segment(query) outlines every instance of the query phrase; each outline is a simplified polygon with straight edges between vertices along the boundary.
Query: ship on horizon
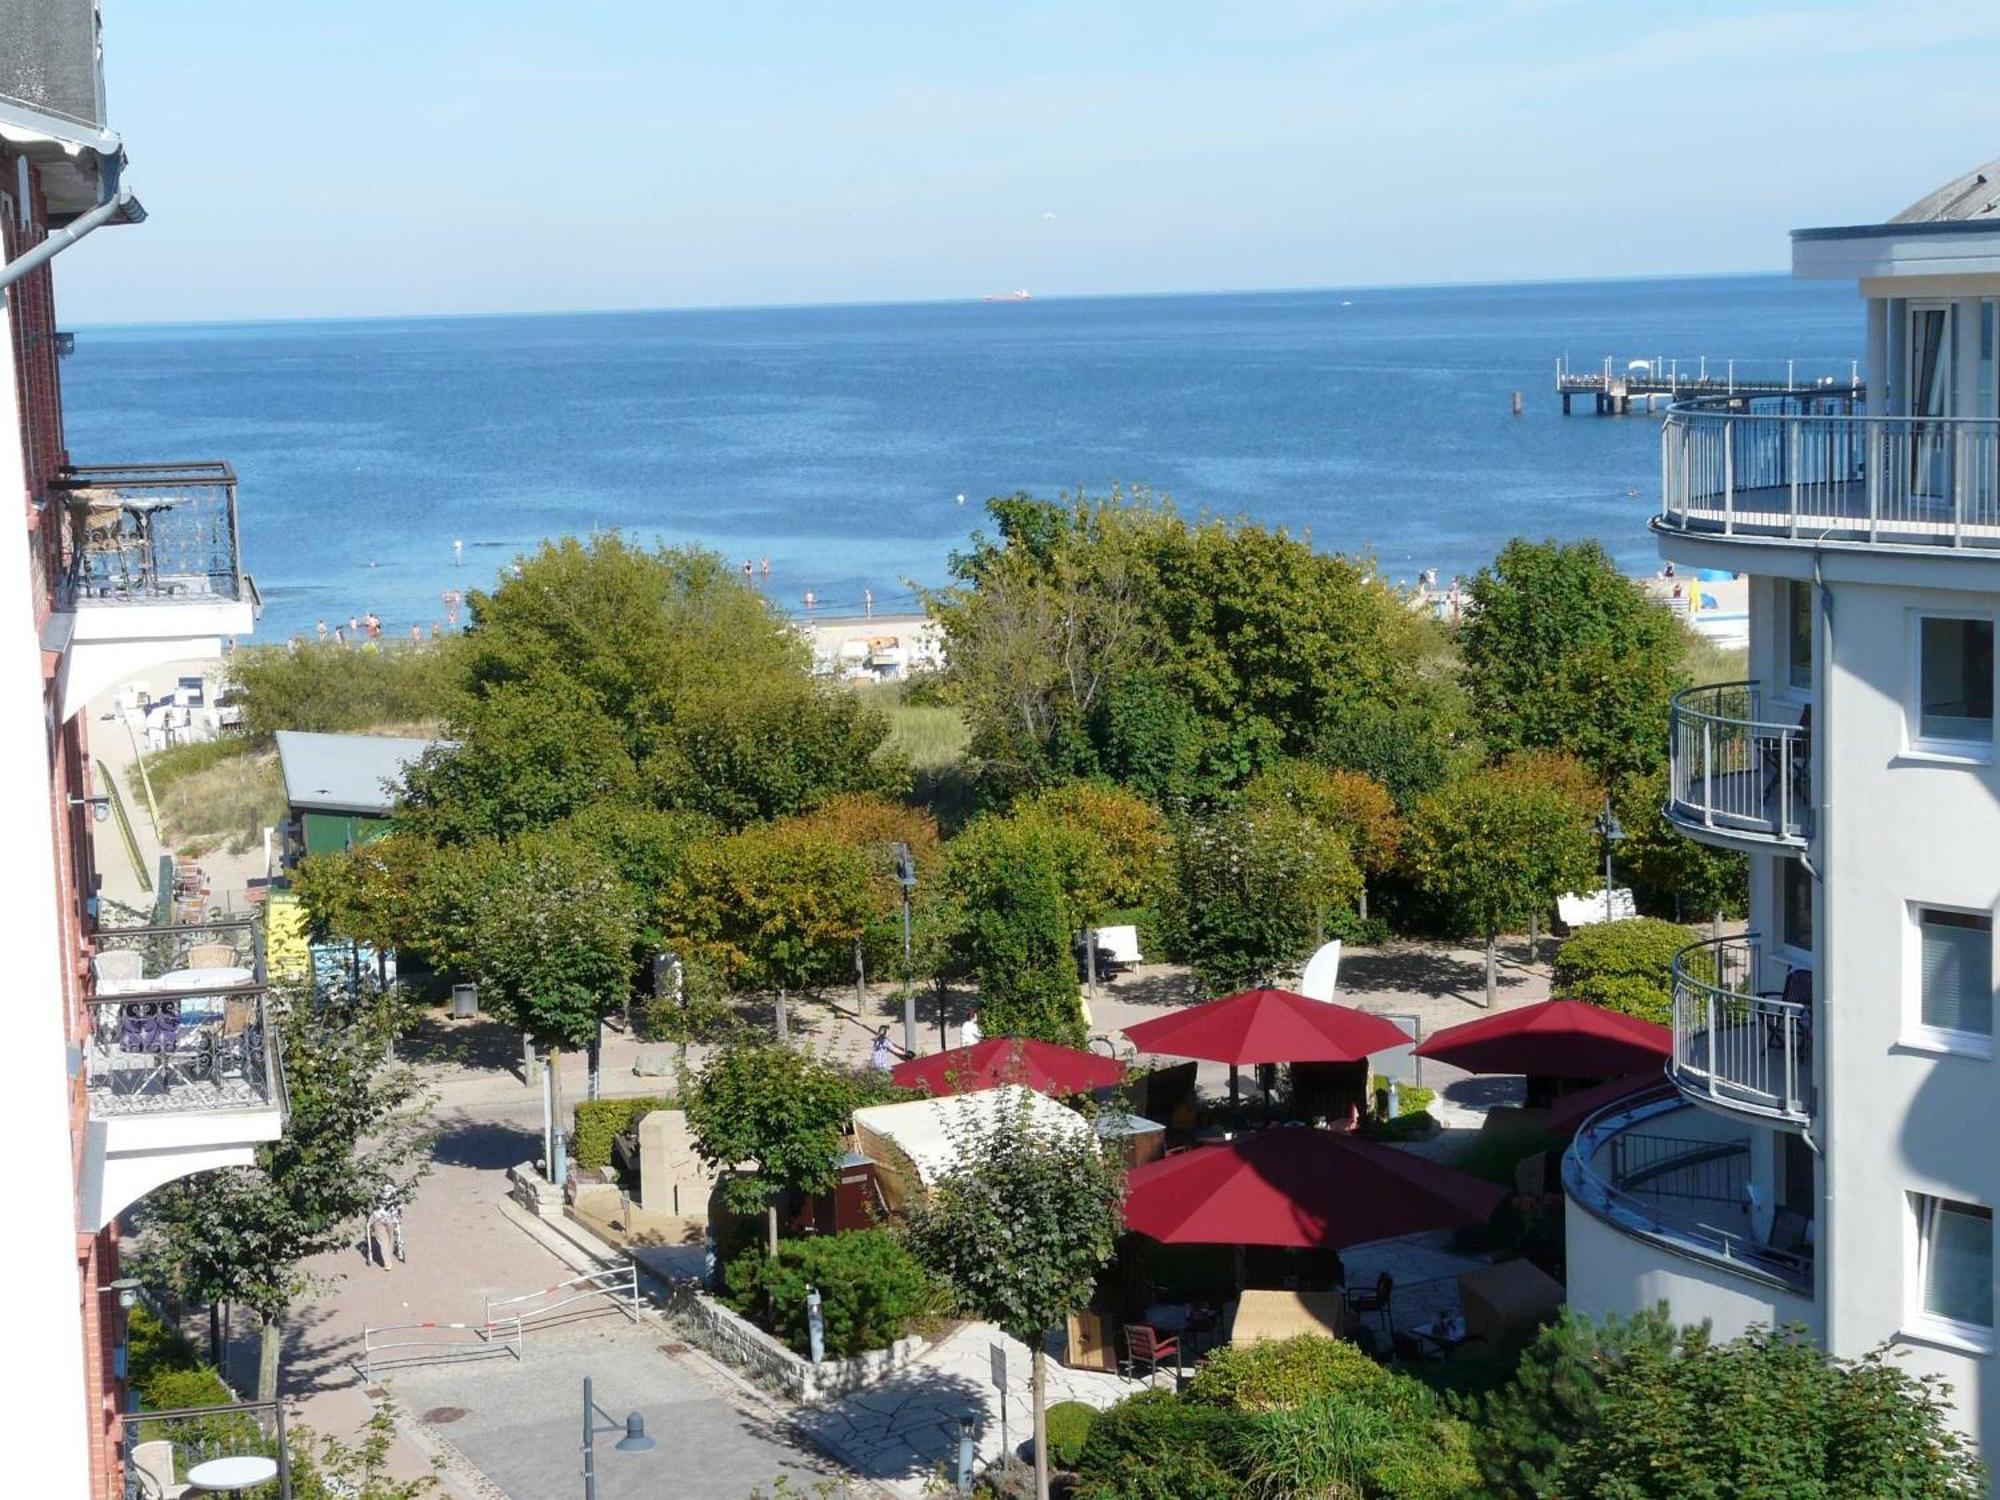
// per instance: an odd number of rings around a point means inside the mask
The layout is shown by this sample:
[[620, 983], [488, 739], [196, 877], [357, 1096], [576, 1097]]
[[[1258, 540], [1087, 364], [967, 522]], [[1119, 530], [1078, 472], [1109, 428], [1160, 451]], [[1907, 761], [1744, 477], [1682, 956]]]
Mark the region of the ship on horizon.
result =
[[985, 303], [1000, 303], [1023, 302], [1031, 300], [1030, 292], [1026, 289], [1017, 289], [1012, 291], [986, 294], [982, 296], [981, 301]]

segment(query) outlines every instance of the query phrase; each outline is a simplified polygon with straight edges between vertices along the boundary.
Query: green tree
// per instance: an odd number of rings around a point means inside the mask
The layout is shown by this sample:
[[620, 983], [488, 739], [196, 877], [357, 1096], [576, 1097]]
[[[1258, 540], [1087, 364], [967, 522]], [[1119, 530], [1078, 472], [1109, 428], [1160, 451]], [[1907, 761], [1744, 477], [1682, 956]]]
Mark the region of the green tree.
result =
[[[1329, 767], [1309, 761], [1292, 759], [1278, 762], [1256, 775], [1242, 790], [1243, 806], [1260, 811], [1291, 809], [1315, 827], [1340, 834], [1364, 879], [1377, 879], [1397, 868], [1404, 828], [1388, 788], [1366, 773]], [[1366, 917], [1366, 886], [1358, 894], [1362, 915]]]
[[1044, 789], [1016, 803], [1015, 814], [1045, 823], [1058, 860], [1058, 874], [1069, 924], [1080, 930], [1108, 910], [1145, 903], [1154, 893], [1163, 870], [1169, 840], [1165, 820], [1155, 808], [1134, 793], [1099, 781], [1075, 781]]
[[[778, 1253], [778, 1199], [786, 1190], [812, 1195], [832, 1188], [852, 1111], [883, 1099], [886, 1087], [879, 1077], [859, 1075], [786, 1045], [737, 1043], [724, 1046], [708, 1062], [691, 1090], [685, 1091], [685, 1111], [698, 1153], [714, 1168], [726, 1174], [721, 1187], [726, 1203], [739, 1212], [766, 1211], [768, 1255]], [[756, 1163], [751, 1173], [733, 1173], [744, 1162]]]
[[304, 994], [273, 997], [280, 1022], [289, 1113], [283, 1137], [259, 1147], [255, 1166], [213, 1169], [158, 1187], [143, 1200], [139, 1272], [186, 1303], [210, 1305], [212, 1341], [219, 1345], [219, 1306], [227, 1301], [249, 1307], [262, 1322], [259, 1399], [276, 1398], [279, 1321], [296, 1300], [314, 1288], [302, 1265], [311, 1257], [341, 1247], [387, 1184], [406, 1195], [428, 1169], [430, 1096], [412, 1070], [386, 1061], [400, 1018], [393, 994], [333, 1007], [316, 1007]]
[[1662, 812], [1668, 793], [1668, 770], [1663, 766], [1654, 772], [1627, 776], [1614, 790], [1614, 806], [1627, 837], [1614, 851], [1621, 870], [1630, 879], [1638, 904], [1651, 914], [1687, 922], [1741, 914], [1748, 908], [1748, 856], [1712, 847], [1688, 837], [1668, 823]]
[[1420, 800], [1413, 813], [1406, 847], [1408, 864], [1419, 884], [1463, 926], [1485, 939], [1486, 1005], [1493, 1006], [1497, 984], [1498, 933], [1554, 905], [1557, 896], [1586, 880], [1595, 862], [1591, 806], [1583, 794], [1589, 778], [1561, 774], [1552, 762], [1529, 758], [1461, 774]]
[[983, 1030], [989, 1035], [1021, 1036], [1078, 1046], [1085, 1041], [1068, 909], [1063, 891], [1064, 841], [1045, 818], [985, 814], [975, 819], [947, 847], [946, 878], [950, 908], [946, 937], [957, 965], [977, 982]]
[[1651, 599], [1640, 584], [1621, 575], [1597, 542], [1532, 542], [1516, 538], [1472, 581], [1468, 614], [1460, 632], [1465, 684], [1480, 731], [1494, 755], [1533, 749], [1564, 751], [1589, 763], [1604, 782], [1659, 766], [1667, 754], [1667, 708], [1672, 693], [1685, 686], [1686, 631], [1663, 605]]
[[1782, 1496], [1813, 1500], [1869, 1500], [1890, 1494], [1971, 1500], [1987, 1495], [1985, 1471], [1970, 1443], [1951, 1426], [1947, 1388], [1940, 1377], [1915, 1378], [1891, 1363], [1884, 1348], [1852, 1361], [1829, 1357], [1812, 1343], [1804, 1328], [1757, 1330], [1725, 1344], [1711, 1343], [1704, 1329], [1685, 1329], [1674, 1352], [1644, 1344], [1631, 1350], [1605, 1377], [1600, 1420], [1563, 1454], [1556, 1468], [1558, 1493], [1602, 1496], [1609, 1500], [1726, 1500], [1740, 1496]]
[[837, 831], [806, 817], [753, 826], [688, 849], [669, 907], [669, 924], [677, 923], [676, 946], [714, 963], [736, 987], [777, 992], [781, 1035], [785, 1024], [785, 1002], [789, 992], [826, 986], [852, 974], [854, 946], [878, 911], [875, 870], [868, 851], [845, 840]]
[[1323, 825], [1282, 799], [1265, 808], [1226, 806], [1207, 816], [1185, 818], [1176, 825], [1170, 860], [1171, 871], [1161, 894], [1161, 923], [1171, 953], [1191, 966], [1206, 987], [1218, 993], [1275, 983], [1307, 959], [1335, 912], [1352, 907], [1362, 888], [1362, 876], [1350, 853], [1345, 831]]
[[951, 1286], [963, 1308], [998, 1325], [1032, 1350], [1036, 1493], [1039, 1500], [1049, 1497], [1044, 1334], [1090, 1301], [1099, 1272], [1110, 1261], [1123, 1226], [1121, 1174], [1098, 1152], [1094, 1131], [1062, 1127], [1034, 1113], [1024, 1093], [1017, 1111], [996, 1110], [987, 1120], [969, 1117], [957, 1142], [957, 1164], [911, 1212], [908, 1232], [915, 1254]]

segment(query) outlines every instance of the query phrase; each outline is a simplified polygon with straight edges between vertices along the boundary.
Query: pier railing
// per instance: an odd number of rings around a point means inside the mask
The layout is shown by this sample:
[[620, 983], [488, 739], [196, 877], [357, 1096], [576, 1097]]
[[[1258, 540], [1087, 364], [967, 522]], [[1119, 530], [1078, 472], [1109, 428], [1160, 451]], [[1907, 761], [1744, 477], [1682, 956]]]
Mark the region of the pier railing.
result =
[[67, 562], [60, 590], [66, 608], [138, 603], [239, 601], [249, 596], [241, 565], [235, 474], [229, 464], [218, 461], [182, 464], [72, 466], [57, 483], [66, 510]]
[[1782, 395], [1718, 397], [1680, 403], [1668, 412], [1663, 431], [1661, 528], [1685, 532], [1944, 547], [2000, 547], [2000, 419], [1862, 415], [1825, 409], [1842, 395], [1808, 391]]
[[1699, 835], [1720, 835], [1720, 842], [1802, 845], [1811, 837], [1811, 732], [1805, 721], [1781, 722], [1766, 717], [1757, 681], [1703, 685], [1677, 693], [1669, 705], [1670, 765], [1668, 816], [1678, 825]]

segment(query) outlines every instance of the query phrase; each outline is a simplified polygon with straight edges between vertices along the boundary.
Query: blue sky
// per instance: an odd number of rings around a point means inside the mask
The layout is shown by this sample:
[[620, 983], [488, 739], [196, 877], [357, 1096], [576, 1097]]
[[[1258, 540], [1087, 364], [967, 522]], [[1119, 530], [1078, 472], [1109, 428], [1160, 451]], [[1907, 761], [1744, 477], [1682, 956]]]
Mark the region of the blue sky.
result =
[[1103, 4], [731, 0], [717, 5], [565, 0], [346, 0], [336, 5], [244, 0], [103, 0], [109, 101], [151, 219], [66, 255], [60, 289], [68, 323], [951, 298], [1025, 285], [1039, 295], [1522, 279], [1781, 269], [1790, 227], [1877, 219], [2000, 151], [2000, 6], [1973, 0], [1642, 5], [1595, 0], [1253, 0]]

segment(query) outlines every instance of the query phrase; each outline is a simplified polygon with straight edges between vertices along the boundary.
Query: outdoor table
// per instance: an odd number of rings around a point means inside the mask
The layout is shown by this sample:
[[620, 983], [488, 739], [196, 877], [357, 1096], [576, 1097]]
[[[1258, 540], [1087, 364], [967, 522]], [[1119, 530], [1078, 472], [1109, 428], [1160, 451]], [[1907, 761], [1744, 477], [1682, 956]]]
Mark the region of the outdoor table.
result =
[[235, 1492], [269, 1483], [278, 1477], [278, 1464], [273, 1458], [257, 1455], [241, 1455], [212, 1459], [193, 1466], [188, 1471], [188, 1484], [196, 1492]]
[[1439, 1318], [1431, 1324], [1418, 1326], [1410, 1332], [1425, 1353], [1441, 1358], [1466, 1341], [1468, 1334], [1465, 1319], [1461, 1317]]
[[254, 977], [251, 968], [240, 966], [212, 966], [174, 970], [158, 977], [152, 984], [152, 988], [159, 991], [177, 991], [223, 989], [249, 984]]

